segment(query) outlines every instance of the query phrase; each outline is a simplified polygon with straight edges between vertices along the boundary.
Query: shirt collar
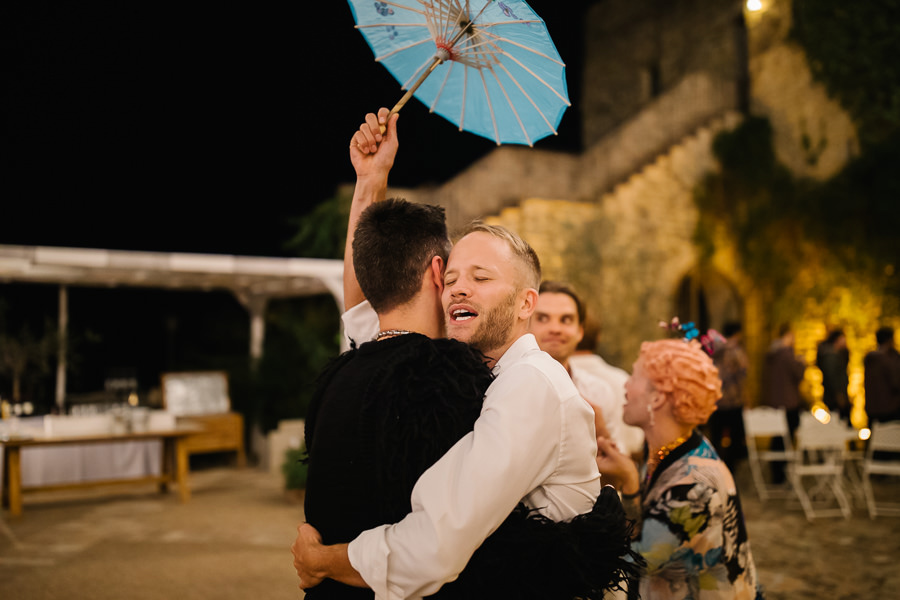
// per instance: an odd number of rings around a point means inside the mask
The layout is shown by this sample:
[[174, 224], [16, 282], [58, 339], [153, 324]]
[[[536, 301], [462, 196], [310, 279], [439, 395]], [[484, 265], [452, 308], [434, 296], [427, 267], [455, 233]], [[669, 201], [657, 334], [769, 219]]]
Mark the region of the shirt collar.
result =
[[539, 350], [539, 347], [533, 334], [526, 333], [516, 340], [506, 351], [500, 358], [494, 366], [492, 371], [495, 377], [499, 375], [504, 369], [517, 362], [527, 353], [534, 350]]

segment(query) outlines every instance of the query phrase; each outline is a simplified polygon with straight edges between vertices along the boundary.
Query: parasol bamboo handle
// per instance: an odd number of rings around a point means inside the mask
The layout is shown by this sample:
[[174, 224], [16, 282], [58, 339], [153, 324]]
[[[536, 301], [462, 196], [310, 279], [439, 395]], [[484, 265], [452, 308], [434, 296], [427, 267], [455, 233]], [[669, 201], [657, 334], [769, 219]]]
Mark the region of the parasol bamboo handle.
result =
[[[395, 105], [388, 114], [386, 121], [387, 122], [393, 114], [398, 113], [401, 109], [413, 95], [418, 88], [433, 71], [440, 64], [444, 62], [444, 59], [438, 56], [435, 56], [430, 66], [418, 79], [414, 84]], [[386, 125], [380, 125], [380, 132], [384, 134], [386, 130]]]

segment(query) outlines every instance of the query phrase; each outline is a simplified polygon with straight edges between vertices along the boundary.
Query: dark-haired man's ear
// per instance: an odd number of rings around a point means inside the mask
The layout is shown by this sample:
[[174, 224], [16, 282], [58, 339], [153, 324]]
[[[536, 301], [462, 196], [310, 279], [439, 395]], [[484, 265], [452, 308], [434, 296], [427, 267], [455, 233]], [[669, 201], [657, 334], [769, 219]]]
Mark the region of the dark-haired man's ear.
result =
[[443, 273], [444, 275], [444, 262], [442, 257], [435, 255], [432, 259], [430, 269], [433, 281], [438, 290], [442, 293], [444, 284]]

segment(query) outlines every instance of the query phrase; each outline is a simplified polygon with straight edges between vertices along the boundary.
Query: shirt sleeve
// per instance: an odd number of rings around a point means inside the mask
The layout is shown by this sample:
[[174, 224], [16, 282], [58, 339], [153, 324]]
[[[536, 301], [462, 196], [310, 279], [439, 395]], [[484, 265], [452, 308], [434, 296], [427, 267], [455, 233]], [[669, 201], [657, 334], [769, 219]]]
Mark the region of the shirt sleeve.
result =
[[486, 396], [483, 410], [472, 432], [466, 435], [419, 479], [412, 493], [412, 512], [399, 523], [363, 532], [349, 546], [349, 561], [381, 599], [416, 598], [434, 593], [445, 583], [455, 579], [487, 536], [497, 528], [519, 501], [553, 473], [558, 467], [560, 438], [565, 426], [559, 396], [546, 376], [533, 367], [518, 366], [505, 373], [503, 381], [496, 380]]
[[379, 330], [379, 322], [377, 314], [371, 306], [369, 302], [366, 300], [344, 312], [341, 317], [344, 329], [344, 334], [348, 341], [351, 347], [357, 347], [361, 344], [370, 340], [375, 337]]
[[620, 451], [626, 452], [627, 445], [624, 433], [624, 408], [617, 400], [611, 386], [603, 380], [596, 378], [591, 381], [591, 391], [587, 392], [583, 391], [585, 399], [591, 404], [600, 407], [610, 437]]

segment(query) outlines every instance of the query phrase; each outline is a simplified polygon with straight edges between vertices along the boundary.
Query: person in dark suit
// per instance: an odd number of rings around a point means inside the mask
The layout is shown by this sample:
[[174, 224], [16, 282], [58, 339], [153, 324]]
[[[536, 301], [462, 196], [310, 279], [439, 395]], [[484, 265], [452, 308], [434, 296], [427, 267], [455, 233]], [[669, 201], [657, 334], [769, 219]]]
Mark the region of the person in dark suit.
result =
[[895, 349], [894, 330], [889, 327], [881, 327], [876, 333], [877, 349], [867, 354], [864, 360], [865, 409], [867, 414], [870, 428], [874, 422], [883, 421], [900, 420], [900, 353]]
[[820, 343], [817, 349], [816, 363], [822, 373], [823, 379], [823, 401], [830, 411], [835, 411], [839, 413], [842, 420], [849, 422], [851, 407], [848, 394], [848, 375], [849, 353], [847, 347], [846, 337], [842, 329], [835, 329], [829, 333], [824, 341]]
[[[779, 329], [779, 337], [772, 343], [765, 357], [764, 370], [764, 380], [762, 404], [785, 409], [791, 437], [799, 426], [800, 412], [807, 405], [800, 392], [799, 385], [803, 378], [806, 365], [794, 352], [794, 335], [789, 324], [782, 324]], [[771, 462], [773, 483], [779, 484], [785, 481], [785, 464], [781, 462]], [[771, 450], [784, 450], [784, 441], [780, 438], [772, 438]]]

